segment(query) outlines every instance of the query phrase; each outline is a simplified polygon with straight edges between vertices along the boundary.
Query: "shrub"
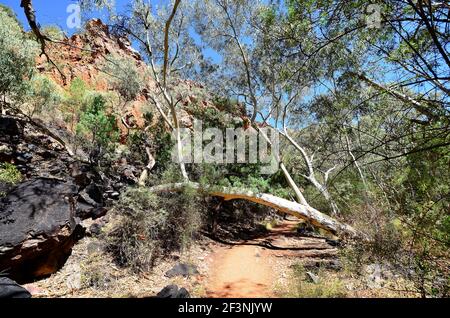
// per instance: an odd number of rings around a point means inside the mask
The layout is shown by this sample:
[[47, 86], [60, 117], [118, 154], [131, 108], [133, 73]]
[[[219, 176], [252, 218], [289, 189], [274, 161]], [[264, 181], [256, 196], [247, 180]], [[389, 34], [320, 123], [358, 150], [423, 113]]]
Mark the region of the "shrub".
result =
[[157, 258], [174, 249], [180, 250], [187, 248], [195, 237], [202, 224], [202, 210], [193, 194], [189, 189], [182, 193], [165, 196], [155, 196], [146, 188], [145, 187], [130, 188], [123, 194], [116, 207], [116, 211], [119, 221], [107, 236], [109, 251], [113, 253], [119, 265], [129, 267], [137, 272], [150, 270]]
[[150, 269], [156, 256], [158, 241], [156, 240], [159, 236], [161, 231], [165, 230], [167, 220], [168, 216], [166, 211], [158, 208], [158, 199], [146, 189], [142, 188], [129, 188], [122, 196], [117, 206], [117, 210], [121, 218], [118, 224], [108, 237], [109, 249], [114, 255], [119, 265], [131, 267], [134, 271], [146, 271]]
[[45, 35], [49, 37], [51, 39], [56, 41], [60, 41], [64, 40], [65, 36], [64, 32], [63, 31], [59, 26], [55, 25], [50, 25], [42, 28], [41, 32]]
[[77, 135], [82, 137], [88, 142], [84, 146], [89, 151], [91, 162], [97, 163], [105, 153], [110, 145], [118, 140], [119, 132], [116, 124], [116, 120], [114, 116], [106, 113], [105, 99], [101, 95], [97, 95], [93, 99], [87, 106], [87, 107], [81, 115], [79, 122], [76, 127]]
[[18, 183], [22, 180], [22, 176], [20, 172], [15, 165], [7, 163], [0, 163], [0, 182], [2, 182], [14, 185]]
[[142, 89], [142, 83], [145, 81], [142, 76], [141, 76], [133, 59], [127, 58], [122, 58], [111, 55], [107, 57], [107, 63], [104, 71], [110, 75], [109, 79], [112, 86], [126, 102], [132, 101], [138, 96]]
[[54, 109], [58, 106], [62, 100], [62, 95], [59, 94], [59, 88], [52, 80], [47, 77], [43, 75], [34, 75], [29, 83], [30, 85], [27, 97], [28, 101], [25, 108], [24, 105], [24, 110], [28, 115], [32, 117], [35, 115], [41, 114], [45, 111], [46, 114], [51, 114]]

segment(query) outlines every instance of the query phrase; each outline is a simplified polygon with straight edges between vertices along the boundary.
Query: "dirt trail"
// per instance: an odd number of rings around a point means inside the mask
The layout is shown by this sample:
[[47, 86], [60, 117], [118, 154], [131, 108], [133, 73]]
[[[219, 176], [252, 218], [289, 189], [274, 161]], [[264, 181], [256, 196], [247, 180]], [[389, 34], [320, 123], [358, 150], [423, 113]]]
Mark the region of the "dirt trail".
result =
[[207, 297], [228, 297], [232, 298], [251, 297], [272, 297], [271, 286], [274, 278], [274, 274], [266, 258], [270, 257], [265, 249], [256, 246], [242, 245], [230, 247], [221, 247], [215, 254], [212, 265], [212, 272], [210, 276], [209, 287], [211, 288], [207, 292]]
[[[260, 246], [250, 245], [234, 245], [230, 246], [222, 246], [217, 249], [213, 255], [207, 293], [208, 297], [249, 298], [274, 297], [272, 289], [277, 276], [271, 265], [273, 256], [271, 250]], [[286, 221], [273, 229], [269, 235], [271, 240], [291, 234], [297, 222]], [[266, 238], [257, 239], [245, 243], [250, 244], [260, 243], [268, 238]]]

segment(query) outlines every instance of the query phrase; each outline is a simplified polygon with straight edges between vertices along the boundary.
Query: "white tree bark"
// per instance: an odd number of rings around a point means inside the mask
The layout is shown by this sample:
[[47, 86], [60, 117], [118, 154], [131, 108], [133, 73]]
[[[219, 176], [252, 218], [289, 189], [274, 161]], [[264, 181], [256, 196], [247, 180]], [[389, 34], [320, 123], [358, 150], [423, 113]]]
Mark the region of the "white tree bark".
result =
[[306, 164], [308, 171], [308, 175], [301, 175], [305, 178], [320, 192], [329, 204], [331, 208], [333, 216], [339, 214], [339, 209], [328, 190], [326, 184], [328, 177], [331, 172], [336, 167], [332, 167], [324, 173], [325, 184], [321, 184], [317, 179], [315, 173], [313, 163], [313, 156], [308, 156], [306, 150], [297, 143], [288, 133], [286, 127], [284, 127], [284, 132], [279, 133], [286, 138], [301, 154]]
[[175, 183], [156, 186], [150, 188], [150, 192], [157, 193], [172, 192], [181, 191], [187, 187], [189, 187], [201, 192], [207, 193], [209, 195], [221, 197], [227, 200], [242, 199], [264, 205], [294, 216], [300, 219], [303, 219], [318, 227], [326, 230], [338, 235], [343, 235], [355, 238], [361, 238], [366, 239], [366, 235], [350, 226], [322, 213], [311, 207], [284, 199], [270, 194], [262, 193], [255, 193], [242, 189], [238, 189], [223, 187], [203, 187], [196, 183], [188, 182], [190, 183]]
[[[281, 169], [289, 185], [294, 192], [296, 196], [298, 202], [304, 205], [309, 206], [305, 198], [298, 187], [288, 171], [281, 159], [277, 153], [274, 153], [275, 158], [276, 162], [278, 162]], [[264, 132], [257, 126], [256, 126], [258, 131], [261, 135], [271, 147], [273, 146], [270, 140]]]
[[345, 135], [347, 150], [360, 176], [362, 182], [366, 193], [367, 196], [368, 194], [368, 186], [363, 172], [356, 158], [351, 150], [350, 141], [347, 134], [345, 134]]

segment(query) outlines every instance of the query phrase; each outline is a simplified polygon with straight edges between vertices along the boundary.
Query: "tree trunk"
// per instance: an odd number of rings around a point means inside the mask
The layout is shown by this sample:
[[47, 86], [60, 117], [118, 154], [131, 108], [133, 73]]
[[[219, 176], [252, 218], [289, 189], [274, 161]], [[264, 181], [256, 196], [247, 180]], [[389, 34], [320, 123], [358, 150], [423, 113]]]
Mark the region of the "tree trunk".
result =
[[[280, 134], [286, 138], [301, 154], [307, 166], [309, 175], [304, 176], [307, 180], [311, 182], [323, 196], [330, 206], [332, 214], [336, 216], [339, 212], [339, 209], [328, 190], [326, 184], [326, 180], [322, 185], [316, 178], [312, 160], [313, 156], [308, 156], [305, 149], [302, 148], [288, 133], [286, 128], [284, 126], [284, 133], [280, 132]], [[328, 174], [335, 168], [330, 168], [325, 174], [325, 179], [329, 179], [328, 178]]]
[[[294, 192], [296, 196], [298, 202], [304, 205], [309, 206], [305, 198], [298, 187], [285, 166], [278, 154], [275, 153], [274, 155], [277, 162], [279, 162], [280, 167], [290, 187]], [[258, 131], [263, 137], [270, 146], [273, 147], [272, 143], [271, 142], [267, 136], [260, 128], [257, 124], [256, 127]]]
[[222, 187], [203, 187], [196, 183], [188, 182], [190, 183], [175, 183], [156, 186], [150, 188], [150, 192], [157, 193], [172, 192], [181, 191], [187, 187], [193, 188], [200, 192], [206, 193], [209, 195], [221, 197], [227, 200], [242, 199], [264, 205], [294, 216], [300, 219], [303, 219], [318, 227], [335, 234], [347, 235], [353, 238], [367, 238], [364, 234], [356, 230], [352, 227], [326, 215], [311, 207], [284, 199], [270, 194], [260, 193], [256, 193], [243, 189], [238, 189]]

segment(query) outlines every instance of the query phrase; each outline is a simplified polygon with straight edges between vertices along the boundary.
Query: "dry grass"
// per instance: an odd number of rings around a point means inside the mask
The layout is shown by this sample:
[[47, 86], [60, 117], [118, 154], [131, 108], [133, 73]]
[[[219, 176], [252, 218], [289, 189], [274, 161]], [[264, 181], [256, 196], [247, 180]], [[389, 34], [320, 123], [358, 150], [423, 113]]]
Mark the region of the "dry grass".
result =
[[[61, 270], [47, 278], [30, 285], [37, 291], [32, 297], [81, 298], [137, 298], [153, 296], [166, 286], [170, 284], [176, 284], [187, 289], [193, 297], [204, 297], [203, 281], [208, 269], [208, 265], [203, 258], [211, 251], [207, 243], [195, 245], [182, 253], [173, 252], [154, 266], [151, 271], [136, 273], [129, 269], [117, 266], [113, 258], [110, 254], [102, 252], [89, 253], [89, 245], [100, 243], [96, 238], [85, 238], [75, 246], [72, 254], [65, 265]], [[178, 262], [189, 262], [197, 266], [200, 273], [199, 276], [167, 278], [163, 275]]]

